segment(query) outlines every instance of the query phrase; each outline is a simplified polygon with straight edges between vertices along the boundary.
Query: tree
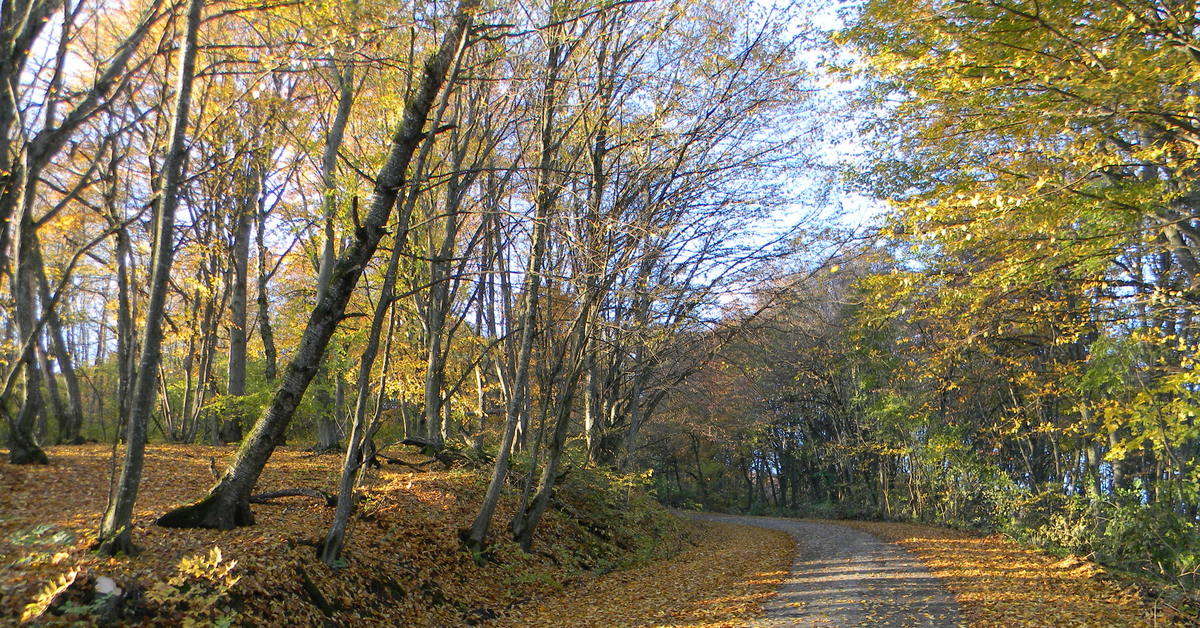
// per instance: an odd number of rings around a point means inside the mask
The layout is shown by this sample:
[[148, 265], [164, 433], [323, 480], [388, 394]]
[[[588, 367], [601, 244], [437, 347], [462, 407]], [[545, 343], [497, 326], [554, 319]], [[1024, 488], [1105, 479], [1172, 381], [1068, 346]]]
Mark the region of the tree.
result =
[[394, 135], [387, 159], [376, 177], [369, 211], [351, 242], [331, 270], [329, 288], [321, 293], [308, 321], [300, 343], [270, 404], [243, 442], [233, 462], [203, 500], [172, 511], [159, 518], [158, 524], [168, 527], [206, 527], [224, 529], [253, 524], [253, 516], [249, 506], [250, 493], [264, 465], [279, 442], [305, 390], [315, 374], [329, 341], [343, 314], [347, 303], [364, 268], [375, 252], [405, 179], [411, 158], [424, 135], [423, 130], [432, 107], [454, 59], [466, 41], [474, 13], [478, 6], [477, 0], [461, 0], [452, 22], [439, 47], [426, 63], [420, 83], [408, 101], [403, 120]]
[[[530, 359], [535, 331], [539, 293], [547, 239], [547, 222], [556, 200], [556, 187], [551, 179], [556, 160], [558, 143], [556, 135], [557, 84], [567, 48], [562, 39], [562, 26], [556, 25], [548, 29], [548, 45], [545, 82], [540, 111], [540, 144], [537, 192], [534, 200], [533, 235], [522, 288], [523, 302], [519, 324], [519, 342], [513, 371], [514, 377], [506, 409], [506, 421], [492, 475], [479, 512], [463, 539], [468, 549], [477, 554], [482, 551], [509, 467], [513, 443], [523, 414], [528, 406]], [[552, 6], [549, 20], [554, 24], [559, 16]]]
[[[6, 6], [0, 18], [4, 20], [4, 49], [11, 51], [0, 66], [0, 78], [13, 96], [0, 105], [0, 135], [6, 142], [0, 162], [4, 174], [0, 186], [0, 268], [8, 268], [7, 250], [10, 236], [16, 255], [12, 286], [20, 348], [10, 369], [24, 368], [24, 384], [20, 409], [15, 420], [9, 415], [7, 391], [0, 405], [8, 423], [9, 461], [18, 464], [47, 462], [32, 433], [34, 418], [41, 410], [40, 379], [34, 349], [37, 337], [50, 314], [48, 303], [38, 312], [37, 288], [38, 248], [36, 230], [64, 206], [60, 204], [42, 216], [37, 216], [35, 207], [40, 180], [47, 167], [75, 133], [105, 106], [114, 93], [119, 93], [133, 76], [125, 70], [158, 17], [159, 0], [148, 6], [104, 66], [98, 70], [94, 82], [73, 100], [74, 105], [59, 118], [59, 107], [67, 100], [63, 93], [66, 58], [83, 3], [77, 3], [72, 11], [56, 0], [34, 0]], [[63, 9], [62, 29], [40, 110], [41, 128], [31, 131], [19, 126], [21, 102], [32, 96], [33, 89], [23, 82], [31, 48], [47, 22], [59, 9]]]
[[[371, 376], [378, 350], [384, 322], [394, 304], [394, 290], [398, 268], [408, 235], [411, 206], [420, 192], [419, 185], [423, 178], [423, 170], [433, 144], [436, 131], [445, 113], [452, 89], [446, 87], [442, 91], [440, 103], [432, 118], [433, 132], [427, 133], [413, 168], [412, 184], [408, 189], [405, 200], [408, 205], [403, 211], [397, 230], [372, 318], [367, 342], [360, 359], [351, 429], [344, 459], [334, 519], [326, 538], [318, 550], [319, 558], [329, 566], [335, 566], [341, 557], [349, 517], [353, 504], [353, 488], [360, 469], [370, 462], [363, 451], [368, 439], [366, 413], [370, 392]], [[461, 66], [461, 58], [465, 44], [464, 38], [454, 55], [446, 82], [453, 86]]]
[[158, 368], [161, 354], [162, 324], [171, 266], [174, 253], [174, 218], [181, 191], [188, 119], [195, 68], [197, 41], [204, 0], [189, 0], [181, 43], [169, 142], [164, 159], [161, 183], [157, 194], [153, 266], [139, 360], [132, 386], [132, 399], [130, 403], [125, 435], [126, 447], [121, 476], [102, 523], [97, 544], [99, 552], [110, 555], [135, 553], [131, 538], [132, 515], [144, 464], [144, 451], [157, 385]]

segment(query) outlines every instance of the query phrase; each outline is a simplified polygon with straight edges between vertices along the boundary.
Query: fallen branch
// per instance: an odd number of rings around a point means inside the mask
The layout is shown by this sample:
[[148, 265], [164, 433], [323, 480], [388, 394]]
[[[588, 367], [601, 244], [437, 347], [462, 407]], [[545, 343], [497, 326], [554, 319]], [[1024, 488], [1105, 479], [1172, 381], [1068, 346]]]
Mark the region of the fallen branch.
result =
[[250, 503], [260, 504], [267, 503], [271, 500], [284, 497], [308, 497], [324, 501], [327, 507], [335, 507], [337, 500], [336, 496], [319, 490], [306, 488], [296, 488], [294, 489], [285, 489], [252, 495], [249, 499]]
[[419, 463], [413, 463], [398, 459], [382, 455], [377, 453], [377, 457], [384, 459], [389, 464], [399, 465], [411, 468], [420, 472], [425, 472], [429, 470], [424, 467], [433, 463], [439, 461], [435, 458]]

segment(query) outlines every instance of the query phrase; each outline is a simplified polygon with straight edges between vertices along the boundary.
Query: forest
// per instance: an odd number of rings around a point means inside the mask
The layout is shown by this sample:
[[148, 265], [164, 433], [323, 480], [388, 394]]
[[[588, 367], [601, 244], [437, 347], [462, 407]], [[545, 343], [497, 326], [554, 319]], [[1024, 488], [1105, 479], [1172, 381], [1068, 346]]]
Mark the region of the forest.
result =
[[[354, 570], [388, 553], [403, 526], [457, 570], [504, 569], [516, 587], [652, 562], [688, 546], [668, 508], [754, 515], [909, 522], [1007, 537], [1188, 592], [1200, 581], [1200, 193], [1186, 181], [1200, 171], [1200, 7], [1182, 0], [865, 0], [843, 3], [676, 0], [410, 0], [7, 0], [0, 10], [0, 427], [7, 464], [0, 464], [0, 557], [46, 573], [0, 577], [0, 611], [34, 619], [90, 612], [133, 623], [152, 615], [227, 625], [253, 602], [223, 598], [237, 579], [215, 544], [253, 546], [253, 530], [286, 525], [305, 530], [287, 579], [327, 622], [353, 610], [331, 593], [339, 569], [386, 598], [394, 583]], [[176, 542], [200, 554], [178, 568], [219, 591], [206, 598], [176, 582], [148, 587], [144, 600], [105, 608], [109, 576], [87, 575], [99, 596], [66, 600], [82, 566], [26, 599], [76, 555], [97, 569]], [[477, 624], [517, 598], [468, 604], [413, 574], [431, 625]], [[26, 553], [69, 528], [73, 551]], [[398, 514], [435, 506], [445, 512], [423, 528]], [[703, 537], [767, 549], [783, 541], [734, 542], [710, 527]], [[491, 577], [482, 571], [463, 580], [481, 592]], [[381, 609], [379, 622], [416, 621]]]
[[849, 184], [889, 203], [878, 230], [826, 261], [826, 266], [796, 282], [778, 281], [796, 268], [770, 270], [743, 311], [727, 318], [748, 329], [686, 383], [669, 418], [654, 426], [652, 466], [664, 497], [718, 508], [931, 521], [956, 526], [1002, 529], [1039, 544], [1095, 555], [1104, 562], [1195, 586], [1200, 562], [1200, 446], [1197, 306], [1200, 302], [1200, 199], [1187, 179], [1196, 174], [1196, 6], [1171, 2], [900, 2], [870, 1], [832, 41], [853, 51], [829, 65], [857, 81], [856, 104], [870, 113], [856, 128], [869, 157], [844, 175]]

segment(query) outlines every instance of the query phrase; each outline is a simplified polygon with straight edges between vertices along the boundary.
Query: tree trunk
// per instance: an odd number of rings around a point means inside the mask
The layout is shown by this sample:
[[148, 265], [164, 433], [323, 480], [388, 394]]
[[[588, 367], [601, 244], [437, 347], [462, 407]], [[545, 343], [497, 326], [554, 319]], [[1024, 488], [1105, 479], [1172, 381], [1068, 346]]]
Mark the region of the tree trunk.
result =
[[298, 347], [269, 406], [243, 442], [232, 463], [206, 497], [194, 504], [168, 512], [157, 523], [169, 527], [204, 527], [224, 529], [254, 524], [248, 498], [262, 470], [289, 423], [304, 393], [316, 372], [329, 341], [344, 313], [346, 305], [364, 269], [375, 252], [405, 179], [408, 167], [417, 146], [426, 135], [422, 132], [433, 104], [448, 73], [452, 60], [465, 42], [479, 0], [460, 0], [452, 28], [446, 33], [437, 52], [427, 61], [421, 82], [408, 103], [401, 126], [393, 137], [391, 149], [377, 176], [370, 211], [332, 270], [329, 288], [321, 294], [311, 314]]
[[[330, 62], [338, 83], [338, 107], [326, 138], [321, 164], [323, 226], [324, 238], [318, 271], [317, 292], [319, 298], [328, 290], [338, 253], [337, 236], [335, 226], [338, 204], [336, 176], [337, 158], [354, 101], [354, 66], [348, 62], [340, 69], [336, 60]], [[340, 429], [338, 423], [340, 407], [340, 399], [331, 398], [327, 386], [319, 385], [316, 392], [318, 411], [322, 413], [317, 420], [317, 441], [313, 450], [319, 453], [327, 453], [340, 449]], [[323, 362], [318, 371], [319, 381], [323, 384], [333, 379], [340, 395], [341, 373], [332, 373], [328, 362]]]
[[[212, 363], [216, 348], [216, 340], [218, 332], [218, 313], [223, 307], [218, 308], [217, 295], [214, 291], [196, 291], [197, 299], [204, 298], [204, 305], [201, 319], [197, 331], [199, 339], [200, 352], [195, 379], [196, 383], [178, 420], [179, 434], [172, 435], [172, 440], [180, 440], [184, 429], [184, 424], [194, 419], [199, 422], [209, 392], [213, 387]], [[206, 283], [210, 285], [216, 280], [219, 262], [215, 253], [209, 254]], [[210, 441], [212, 445], [220, 445], [219, 432], [220, 417], [215, 415], [210, 418]]]
[[130, 244], [128, 232], [125, 228], [119, 228], [115, 234], [115, 254], [117, 269], [118, 303], [118, 327], [117, 404], [117, 424], [114, 430], [119, 433], [125, 419], [128, 415], [129, 390], [133, 371], [134, 339], [132, 305], [132, 289], [128, 264], [130, 257]]
[[377, 391], [374, 408], [370, 422], [361, 439], [361, 449], [359, 453], [360, 467], [355, 480], [355, 487], [361, 487], [366, 479], [370, 469], [380, 466], [377, 460], [378, 450], [374, 441], [375, 436], [382, 425], [382, 414], [387, 397], [387, 377], [391, 363], [391, 356], [397, 317], [396, 309], [392, 307], [390, 313], [385, 344], [383, 350], [384, 359], [376, 387]]
[[258, 192], [257, 185], [258, 177], [252, 168], [246, 177], [248, 184], [240, 199], [235, 199], [237, 214], [234, 225], [234, 238], [231, 252], [232, 258], [233, 281], [231, 289], [230, 308], [229, 355], [227, 377], [227, 394], [234, 397], [244, 396], [246, 392], [247, 332], [247, 308], [249, 245], [249, 239], [252, 214], [256, 209]]
[[327, 391], [318, 397], [318, 401], [325, 400], [320, 410], [324, 413], [317, 419], [317, 440], [312, 451], [319, 453], [335, 453], [341, 449], [341, 439], [343, 435], [343, 411], [345, 400], [345, 385], [340, 373], [333, 373], [327, 366], [324, 370], [326, 376], [334, 378], [333, 387], [333, 396], [329, 400]]
[[[54, 307], [47, 312], [47, 331], [53, 347], [53, 351], [60, 374], [67, 390], [67, 404], [60, 422], [59, 443], [76, 445], [83, 442], [80, 434], [82, 423], [82, 398], [78, 379], [74, 369], [72, 355], [64, 336], [61, 320]], [[34, 235], [34, 250], [36, 257], [34, 261], [38, 285], [38, 291], [41, 302], [46, 303], [50, 301], [50, 291], [43, 264], [40, 248]]]
[[[534, 531], [548, 506], [557, 478], [563, 450], [566, 441], [576, 389], [581, 375], [586, 334], [590, 322], [592, 303], [588, 302], [583, 305], [564, 349], [564, 357], [566, 376], [562, 378], [559, 395], [555, 402], [552, 414], [555, 418], [555, 425], [546, 463], [542, 470], [537, 492], [529, 506], [515, 516], [511, 527], [514, 538], [526, 552], [531, 550]], [[560, 372], [565, 369], [554, 369]]]
[[541, 272], [547, 244], [548, 219], [556, 199], [556, 192], [549, 179], [558, 149], [554, 139], [557, 79], [563, 61], [565, 47], [555, 34], [550, 34], [555, 38], [548, 52], [547, 75], [542, 105], [541, 138], [537, 197], [534, 210], [533, 245], [530, 250], [523, 291], [524, 306], [519, 326], [520, 338], [513, 383], [508, 401], [505, 427], [490, 481], [478, 514], [469, 530], [465, 531], [463, 540], [468, 549], [478, 556], [482, 551], [509, 467], [513, 445], [522, 416], [527, 416], [530, 363], [541, 283]]
[[585, 366], [584, 417], [584, 433], [587, 458], [590, 464], [597, 465], [601, 462], [600, 450], [603, 422], [600, 405], [599, 380], [599, 371], [595, 349], [595, 342], [590, 339]]
[[[35, 346], [38, 362], [46, 388], [46, 392], [50, 402], [50, 406], [53, 410], [53, 416], [61, 432], [66, 419], [67, 411], [62, 399], [57, 379], [52, 368], [50, 355], [43, 342], [40, 338]], [[46, 442], [48, 412], [45, 404], [43, 404], [35, 435], [38, 442]]]
[[258, 274], [256, 302], [260, 337], [263, 345], [264, 361], [264, 378], [269, 382], [274, 381], [277, 374], [277, 353], [270, 318], [268, 291], [269, 273], [267, 269], [268, 254], [265, 244], [265, 226], [266, 216], [264, 211], [257, 211], [256, 216], [256, 244], [258, 252]]
[[[325, 540], [318, 549], [318, 555], [321, 561], [332, 567], [338, 564], [344, 544], [346, 531], [353, 500], [351, 496], [360, 465], [364, 462], [361, 455], [366, 437], [366, 409], [369, 397], [371, 373], [378, 350], [383, 323], [392, 305], [394, 285], [402, 249], [401, 243], [397, 240], [394, 244], [372, 320], [366, 345], [360, 358], [359, 369], [356, 385], [356, 399], [351, 430], [344, 458], [335, 514]], [[405, 237], [406, 226], [397, 235], [398, 240]]]
[[[92, 366], [97, 367], [101, 366], [107, 360], [108, 354], [108, 338], [109, 324], [108, 313], [110, 297], [107, 292], [103, 298], [100, 308], [100, 317], [97, 327], [97, 347], [92, 364]], [[82, 361], [86, 365], [86, 359]]]
[[119, 483], [105, 515], [98, 538], [98, 549], [102, 554], [135, 553], [131, 538], [132, 515], [144, 463], [144, 450], [150, 417], [153, 410], [157, 371], [160, 358], [163, 316], [174, 252], [174, 215], [178, 204], [182, 179], [182, 164], [186, 155], [186, 135], [195, 65], [197, 38], [204, 0], [189, 0], [180, 60], [169, 144], [164, 160], [161, 186], [159, 192], [151, 282], [138, 369], [133, 384], [133, 395], [126, 427], [126, 450]]
[[[444, 354], [442, 348], [442, 339], [440, 325], [437, 329], [430, 329], [426, 370], [424, 380], [423, 437], [429, 442], [439, 449], [443, 446], [441, 430], [442, 398], [445, 386], [444, 377]], [[430, 308], [437, 307], [431, 301]]]
[[[427, 361], [424, 385], [426, 436], [429, 442], [440, 448], [450, 437], [449, 421], [450, 411], [450, 401], [445, 384], [447, 349], [453, 330], [447, 331], [447, 321], [452, 305], [451, 277], [456, 238], [459, 230], [459, 212], [461, 208], [461, 186], [465, 185], [459, 175], [453, 174], [447, 187], [444, 228], [441, 241], [435, 250], [431, 241], [430, 284], [425, 326], [428, 336]], [[450, 168], [456, 173], [462, 170], [464, 152], [455, 149]]]
[[[42, 409], [40, 369], [36, 355], [37, 313], [38, 303], [35, 290], [35, 268], [36, 250], [35, 227], [31, 215], [33, 199], [28, 190], [22, 189], [23, 198], [18, 208], [15, 249], [16, 253], [16, 270], [13, 283], [13, 292], [19, 341], [24, 344], [24, 353], [18, 357], [24, 376], [23, 394], [15, 422], [10, 420], [8, 434], [9, 461], [14, 464], [48, 464], [47, 456], [38, 444], [35, 433], [37, 419]], [[25, 182], [23, 189], [31, 183]]]

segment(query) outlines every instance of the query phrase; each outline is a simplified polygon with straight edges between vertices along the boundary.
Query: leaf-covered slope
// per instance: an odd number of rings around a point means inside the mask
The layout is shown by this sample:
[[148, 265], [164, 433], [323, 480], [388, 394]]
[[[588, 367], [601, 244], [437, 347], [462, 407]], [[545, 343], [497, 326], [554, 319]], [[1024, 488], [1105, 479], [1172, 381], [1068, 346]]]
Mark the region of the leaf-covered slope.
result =
[[628, 570], [610, 573], [517, 608], [490, 625], [507, 628], [569, 628], [655, 626], [706, 628], [738, 626], [761, 614], [763, 602], [774, 595], [783, 578], [788, 574], [796, 543], [785, 533], [751, 526], [696, 521], [688, 523], [697, 528], [693, 544], [675, 556]]
[[[674, 554], [687, 545], [688, 528], [648, 498], [588, 471], [569, 471], [530, 555], [521, 553], [503, 534], [506, 526], [498, 525], [488, 562], [480, 568], [459, 543], [458, 531], [469, 522], [483, 489], [485, 476], [473, 470], [417, 473], [391, 464], [376, 473], [352, 523], [345, 568], [333, 570], [316, 561], [314, 545], [322, 536], [333, 512], [320, 500], [296, 496], [254, 506], [259, 525], [229, 531], [164, 529], [152, 525], [155, 515], [200, 493], [211, 480], [210, 464], [221, 466], [230, 449], [172, 445], [152, 445], [134, 525], [143, 552], [135, 558], [104, 559], [88, 551], [106, 495], [102, 480], [109, 474], [108, 448], [97, 446], [55, 448], [50, 467], [0, 467], [0, 624], [15, 621], [49, 584], [74, 571], [74, 582], [64, 593], [41, 596], [49, 608], [38, 620], [53, 625], [105, 613], [124, 622], [175, 625], [190, 617], [206, 622], [230, 621], [252, 625], [319, 625], [328, 620], [359, 625], [463, 625], [485, 621], [597, 574]], [[258, 486], [259, 492], [301, 487], [328, 489], [334, 483], [338, 459], [286, 448], [275, 455]], [[94, 593], [101, 577], [110, 578], [127, 600], [117, 609], [106, 609]], [[497, 522], [507, 522], [516, 503], [514, 494], [504, 500]]]

